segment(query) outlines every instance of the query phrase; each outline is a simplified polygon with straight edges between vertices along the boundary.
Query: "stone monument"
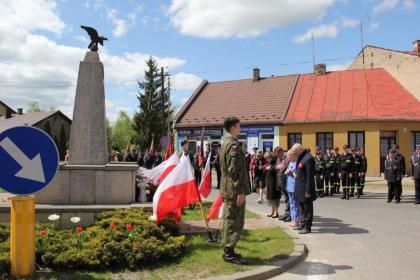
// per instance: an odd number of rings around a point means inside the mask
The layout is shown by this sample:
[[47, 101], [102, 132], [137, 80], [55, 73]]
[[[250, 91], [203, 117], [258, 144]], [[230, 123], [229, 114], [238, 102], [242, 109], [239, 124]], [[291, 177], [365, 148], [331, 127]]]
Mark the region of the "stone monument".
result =
[[70, 136], [69, 159], [68, 164], [61, 164], [56, 178], [45, 188], [36, 194], [37, 203], [44, 204], [105, 204], [109, 205], [122, 204], [132, 204], [135, 200], [135, 191], [137, 164], [133, 163], [108, 163], [108, 156], [105, 117], [104, 68], [96, 51], [89, 51], [80, 63], [76, 92], [72, 127]]

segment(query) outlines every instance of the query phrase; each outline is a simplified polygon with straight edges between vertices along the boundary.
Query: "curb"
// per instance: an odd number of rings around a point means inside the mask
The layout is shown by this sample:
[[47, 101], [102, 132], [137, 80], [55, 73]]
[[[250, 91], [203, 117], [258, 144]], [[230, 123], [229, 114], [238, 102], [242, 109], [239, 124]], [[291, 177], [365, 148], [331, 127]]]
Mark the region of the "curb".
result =
[[205, 279], [230, 280], [263, 280], [271, 278], [281, 274], [287, 270], [293, 267], [305, 259], [308, 253], [308, 250], [305, 244], [299, 243], [297, 242], [301, 240], [292, 237], [294, 244], [294, 249], [292, 253], [285, 259], [274, 261], [262, 266], [260, 266], [252, 270], [246, 271], [224, 276], [207, 278]]

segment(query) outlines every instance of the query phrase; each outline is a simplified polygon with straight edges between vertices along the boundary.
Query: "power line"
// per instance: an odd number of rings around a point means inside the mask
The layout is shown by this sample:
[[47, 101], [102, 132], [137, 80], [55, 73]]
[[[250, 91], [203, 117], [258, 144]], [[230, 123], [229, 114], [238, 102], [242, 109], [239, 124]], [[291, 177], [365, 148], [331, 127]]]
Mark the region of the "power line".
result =
[[[77, 85], [68, 83], [64, 84], [39, 83], [33, 84], [28, 83], [24, 84], [0, 83], [0, 87], [7, 88], [63, 88], [67, 88], [74, 87]], [[186, 70], [183, 72], [190, 72], [194, 74], [206, 74], [220, 72], [233, 72], [237, 71], [250, 70], [254, 68], [254, 66], [243, 66], [245, 67], [225, 68], [214, 69], [199, 71], [192, 71]], [[278, 68], [288, 66], [309, 64], [313, 64], [313, 59], [312, 61], [308, 60], [303, 60], [305, 61], [301, 61], [282, 63], [267, 65], [260, 65], [261, 68]], [[319, 59], [319, 61], [329, 62], [338, 61], [343, 61], [353, 59], [357, 58], [353, 56], [351, 57], [343, 57], [329, 58]], [[123, 83], [134, 83], [139, 81], [140, 79], [128, 81], [123, 81]], [[119, 84], [121, 83], [110, 81], [105, 83], [112, 85]]]

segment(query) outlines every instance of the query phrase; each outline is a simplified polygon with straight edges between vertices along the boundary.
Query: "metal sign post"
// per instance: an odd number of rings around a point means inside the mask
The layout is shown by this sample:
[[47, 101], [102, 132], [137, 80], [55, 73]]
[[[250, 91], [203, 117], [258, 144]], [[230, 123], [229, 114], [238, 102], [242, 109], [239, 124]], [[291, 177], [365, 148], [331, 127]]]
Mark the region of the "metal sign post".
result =
[[45, 187], [52, 181], [55, 176], [58, 169], [59, 157], [57, 148], [50, 136], [40, 129], [26, 126], [10, 128], [0, 134], [0, 178], [0, 186], [5, 190], [18, 196], [12, 197], [11, 218], [10, 256], [11, 264], [11, 274], [14, 278], [31, 276], [35, 270], [35, 196], [31, 195]]

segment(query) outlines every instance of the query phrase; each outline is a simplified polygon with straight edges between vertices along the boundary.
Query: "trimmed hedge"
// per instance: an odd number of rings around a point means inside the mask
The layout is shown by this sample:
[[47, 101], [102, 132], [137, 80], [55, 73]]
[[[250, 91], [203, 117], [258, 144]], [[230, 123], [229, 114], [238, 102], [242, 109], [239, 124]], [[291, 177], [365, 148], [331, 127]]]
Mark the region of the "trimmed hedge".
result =
[[[185, 236], [179, 236], [178, 225], [172, 220], [168, 220], [158, 227], [154, 222], [147, 221], [149, 214], [140, 209], [132, 209], [130, 210], [119, 210], [103, 212], [94, 226], [84, 229], [79, 227], [69, 230], [57, 230], [49, 225], [37, 225], [36, 254], [37, 264], [43, 268], [50, 268], [56, 270], [91, 270], [114, 269], [138, 269], [153, 266], [159, 262], [176, 260], [186, 251], [186, 241]], [[9, 226], [4, 224], [0, 226], [0, 275], [8, 273], [10, 265], [9, 260]]]

